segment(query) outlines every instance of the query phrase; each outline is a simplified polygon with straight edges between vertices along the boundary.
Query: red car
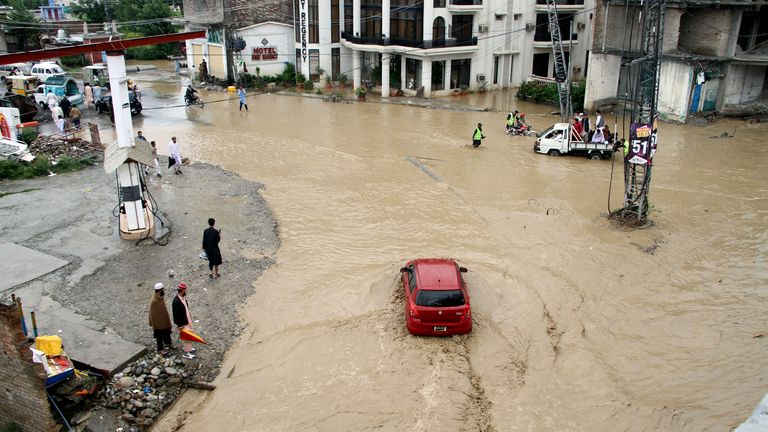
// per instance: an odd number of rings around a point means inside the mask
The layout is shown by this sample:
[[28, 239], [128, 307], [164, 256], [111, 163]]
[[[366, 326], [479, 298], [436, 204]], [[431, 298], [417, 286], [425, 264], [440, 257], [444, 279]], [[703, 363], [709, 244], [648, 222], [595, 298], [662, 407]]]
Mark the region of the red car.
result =
[[401, 268], [402, 281], [405, 292], [406, 325], [409, 332], [413, 334], [424, 335], [442, 335], [465, 334], [470, 332], [472, 328], [472, 320], [469, 295], [461, 273], [468, 272], [466, 268], [458, 266], [455, 261], [447, 259], [417, 259], [407, 263], [406, 267]]

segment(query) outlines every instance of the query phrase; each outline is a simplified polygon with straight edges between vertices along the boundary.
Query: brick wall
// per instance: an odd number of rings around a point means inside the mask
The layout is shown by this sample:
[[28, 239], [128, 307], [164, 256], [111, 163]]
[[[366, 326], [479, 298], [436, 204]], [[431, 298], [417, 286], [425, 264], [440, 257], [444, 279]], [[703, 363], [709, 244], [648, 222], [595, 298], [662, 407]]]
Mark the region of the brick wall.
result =
[[44, 386], [45, 373], [42, 366], [31, 362], [31, 352], [21, 329], [18, 311], [15, 305], [6, 305], [0, 304], [0, 428], [11, 422], [17, 423], [24, 431], [35, 432], [49, 430], [55, 423], [52, 417]]

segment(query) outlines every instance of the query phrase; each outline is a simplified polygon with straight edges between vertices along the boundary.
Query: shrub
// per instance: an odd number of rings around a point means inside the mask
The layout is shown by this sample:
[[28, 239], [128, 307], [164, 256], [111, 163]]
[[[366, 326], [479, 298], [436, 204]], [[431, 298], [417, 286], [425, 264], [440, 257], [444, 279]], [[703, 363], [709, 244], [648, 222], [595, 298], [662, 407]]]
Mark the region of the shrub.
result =
[[37, 139], [38, 134], [36, 130], [32, 128], [24, 128], [26, 129], [22, 129], [22, 131], [20, 135], [19, 136], [19, 140], [23, 141], [24, 142], [28, 145], [32, 143], [35, 139]]
[[[559, 95], [556, 83], [544, 83], [536, 81], [526, 81], [519, 87], [516, 95], [519, 100], [531, 100], [538, 103], [544, 103], [559, 104]], [[583, 110], [584, 103], [585, 89], [586, 84], [585, 81], [579, 81], [571, 84], [571, 91], [572, 107], [574, 112], [578, 112]]]
[[355, 94], [358, 96], [365, 96], [367, 93], [367, 89], [364, 87], [359, 87], [355, 89]]
[[305, 80], [303, 83], [303, 89], [308, 91], [313, 89], [314, 87], [314, 85], [312, 81], [310, 80]]
[[321, 95], [323, 94], [323, 90], [319, 88], [315, 90], [315, 94]]
[[50, 172], [61, 173], [76, 171], [83, 169], [94, 164], [93, 158], [89, 156], [79, 158], [75, 158], [64, 156], [60, 158], [56, 165], [51, 165], [49, 158], [44, 155], [37, 157], [33, 162], [29, 164], [14, 160], [4, 161], [0, 161], [0, 179], [5, 180], [13, 180], [26, 179], [43, 176], [47, 176]]

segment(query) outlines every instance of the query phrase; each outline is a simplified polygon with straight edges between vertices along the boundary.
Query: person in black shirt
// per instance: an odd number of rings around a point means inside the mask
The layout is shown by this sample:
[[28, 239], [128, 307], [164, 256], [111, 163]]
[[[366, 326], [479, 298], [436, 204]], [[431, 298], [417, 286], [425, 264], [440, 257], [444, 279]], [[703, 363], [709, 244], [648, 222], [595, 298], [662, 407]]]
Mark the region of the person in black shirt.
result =
[[220, 230], [214, 229], [215, 219], [209, 218], [208, 220], [209, 228], [204, 230], [202, 245], [203, 250], [205, 251], [209, 262], [209, 278], [216, 278], [220, 277], [219, 266], [222, 262], [222, 260], [218, 244], [219, 244], [221, 237]]

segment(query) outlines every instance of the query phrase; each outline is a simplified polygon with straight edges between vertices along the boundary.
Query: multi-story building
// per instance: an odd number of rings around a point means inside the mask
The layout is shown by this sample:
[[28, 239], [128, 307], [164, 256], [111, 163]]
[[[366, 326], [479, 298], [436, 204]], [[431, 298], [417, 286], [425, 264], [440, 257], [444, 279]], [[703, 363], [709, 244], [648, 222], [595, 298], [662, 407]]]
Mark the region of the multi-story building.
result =
[[[270, 67], [274, 69], [286, 62], [293, 63], [304, 76], [315, 81], [344, 74], [357, 87], [367, 84], [380, 86], [383, 97], [389, 96], [391, 89], [400, 89], [407, 94], [422, 94], [426, 97], [446, 95], [458, 89], [499, 89], [518, 85], [533, 77], [553, 77], [553, 57], [548, 25], [546, 0], [334, 0], [272, 0], [257, 4], [243, 0], [184, 0], [185, 19], [189, 29], [206, 28], [209, 32], [208, 40], [188, 42], [189, 65], [197, 65], [204, 57], [212, 74], [219, 76], [227, 69], [226, 32], [241, 34], [247, 44], [243, 57], [246, 69]], [[588, 51], [591, 44], [592, 11], [595, 0], [557, 0], [560, 28], [573, 79], [583, 79], [587, 66]], [[293, 35], [288, 35], [278, 23], [293, 24]], [[285, 45], [294, 47], [295, 53], [284, 52]]]
[[[381, 86], [382, 96], [387, 97], [392, 89], [401, 89], [407, 94], [422, 93], [425, 97], [446, 95], [457, 89], [498, 89], [518, 85], [532, 76], [553, 77], [553, 56], [548, 24], [546, 0], [432, 0], [427, 2], [414, 0], [296, 0], [294, 5], [295, 15], [296, 65], [306, 76], [318, 79], [318, 69], [337, 77], [342, 73], [353, 79], [355, 87], [371, 82]], [[591, 35], [593, 0], [557, 0], [560, 26], [567, 58], [571, 64], [572, 79], [584, 78]]]
[[[659, 88], [658, 111], [661, 118], [676, 121], [685, 121], [691, 114], [706, 111], [733, 113], [764, 111], [768, 96], [765, 82], [768, 63], [768, 11], [765, 0], [680, 0], [674, 1], [668, 0], [664, 16], [663, 41]], [[639, 1], [620, 2], [608, 0], [597, 5], [585, 101], [585, 108], [596, 109], [602, 106], [620, 105], [633, 97], [633, 78], [639, 75], [631, 61], [636, 58], [643, 37], [639, 22], [642, 7]]]

